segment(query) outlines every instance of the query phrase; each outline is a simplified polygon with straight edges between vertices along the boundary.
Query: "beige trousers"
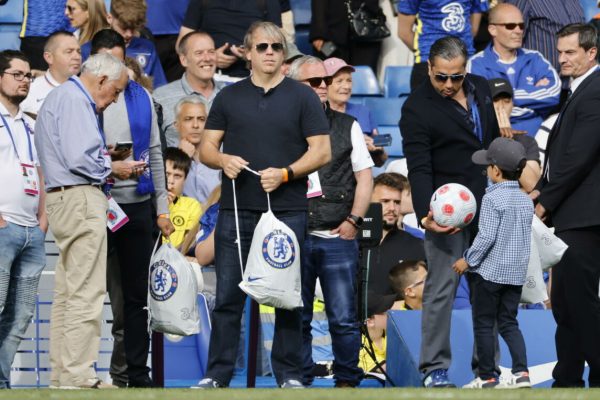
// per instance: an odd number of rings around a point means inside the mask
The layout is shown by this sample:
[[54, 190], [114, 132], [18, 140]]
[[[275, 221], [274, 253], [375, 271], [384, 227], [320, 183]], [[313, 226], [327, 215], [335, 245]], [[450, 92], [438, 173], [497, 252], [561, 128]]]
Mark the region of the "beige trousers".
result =
[[103, 303], [106, 293], [106, 273], [107, 245], [106, 223], [107, 199], [101, 190], [92, 186], [79, 186], [72, 188], [47, 194], [46, 205], [50, 227], [59, 250], [59, 257], [55, 270], [55, 284], [50, 326], [50, 363], [51, 369], [50, 384], [56, 386], [81, 386], [89, 379], [97, 378], [93, 365], [97, 360], [99, 354], [101, 318]]

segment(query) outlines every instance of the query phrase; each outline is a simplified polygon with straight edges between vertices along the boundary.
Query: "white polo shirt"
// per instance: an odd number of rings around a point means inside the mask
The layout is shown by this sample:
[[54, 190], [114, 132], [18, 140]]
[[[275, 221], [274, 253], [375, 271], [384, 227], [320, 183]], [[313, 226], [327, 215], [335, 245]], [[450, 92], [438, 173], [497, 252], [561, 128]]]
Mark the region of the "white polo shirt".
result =
[[21, 111], [37, 114], [47, 95], [56, 87], [60, 85], [52, 76], [49, 70], [42, 76], [38, 77], [31, 83], [29, 93], [27, 97], [20, 105]]
[[[0, 102], [0, 112], [10, 128], [19, 156], [15, 152], [11, 138], [0, 117], [0, 180], [1, 184], [0, 197], [0, 213], [5, 220], [16, 224], [29, 227], [38, 225], [37, 212], [38, 212], [39, 196], [25, 195], [22, 169], [19, 164], [22, 162], [39, 166], [39, 162], [35, 148], [33, 133], [33, 120], [24, 114], [20, 108], [15, 118], [11, 117], [4, 105]], [[31, 160], [27, 136], [28, 134], [25, 128], [24, 123], [29, 127], [33, 160]]]

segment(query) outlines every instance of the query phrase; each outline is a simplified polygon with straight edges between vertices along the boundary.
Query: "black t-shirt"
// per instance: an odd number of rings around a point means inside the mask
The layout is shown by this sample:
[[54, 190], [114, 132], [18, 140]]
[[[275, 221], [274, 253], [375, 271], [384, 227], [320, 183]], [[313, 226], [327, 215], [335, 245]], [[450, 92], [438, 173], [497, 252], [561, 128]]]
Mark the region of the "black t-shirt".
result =
[[[251, 25], [257, 21], [270, 21], [281, 27], [281, 6], [279, 0], [190, 0], [182, 26], [192, 29], [205, 31], [210, 34], [217, 49], [226, 43], [238, 46], [242, 45], [245, 34]], [[230, 67], [222, 71], [228, 75], [241, 77], [248, 76], [249, 72], [245, 65], [245, 60], [239, 60]]]
[[[311, 88], [293, 80], [286, 78], [277, 86], [265, 94], [264, 89], [256, 86], [248, 78], [222, 89], [216, 97], [210, 111], [206, 124], [205, 129], [224, 131], [223, 144], [223, 153], [237, 155], [249, 162], [249, 168], [258, 171], [269, 167], [282, 168], [288, 166], [300, 158], [308, 149], [307, 137], [329, 133], [329, 126], [325, 113], [318, 97]], [[267, 197], [260, 183], [259, 177], [247, 171], [242, 171], [235, 181], [238, 209], [263, 211], [267, 209]], [[304, 177], [283, 184], [270, 195], [272, 209], [277, 211], [296, 210], [305, 210], [307, 206], [307, 181]], [[232, 181], [223, 174], [221, 205], [221, 209], [233, 209]]]
[[370, 258], [369, 278], [368, 287], [370, 291], [384, 295], [394, 293], [388, 276], [390, 269], [402, 261], [415, 260], [426, 260], [423, 241], [402, 230], [396, 229], [392, 229], [386, 236], [380, 245], [372, 250]]

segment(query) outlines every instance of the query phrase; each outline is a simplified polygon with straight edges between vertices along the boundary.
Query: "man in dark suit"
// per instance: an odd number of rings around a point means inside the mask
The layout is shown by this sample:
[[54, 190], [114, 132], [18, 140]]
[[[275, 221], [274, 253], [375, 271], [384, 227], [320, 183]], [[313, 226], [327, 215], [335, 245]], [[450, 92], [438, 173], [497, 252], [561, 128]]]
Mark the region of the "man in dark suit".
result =
[[469, 188], [480, 202], [486, 188], [486, 179], [481, 172], [481, 168], [472, 163], [470, 154], [479, 149], [487, 148], [492, 140], [500, 135], [487, 80], [466, 73], [467, 48], [459, 38], [445, 37], [436, 41], [431, 48], [429, 58], [429, 79], [423, 82], [408, 98], [403, 108], [400, 124], [407, 161], [415, 211], [425, 229], [425, 250], [429, 271], [424, 290], [420, 367], [426, 387], [453, 387], [446, 374], [452, 360], [449, 337], [452, 306], [459, 278], [452, 270], [451, 265], [460, 258], [475, 236], [477, 220], [464, 230], [460, 230], [436, 224], [429, 209], [430, 197], [438, 187], [446, 183], [460, 183]]
[[600, 276], [600, 215], [598, 211], [600, 200], [600, 139], [600, 74], [597, 63], [596, 30], [593, 26], [584, 24], [570, 24], [559, 30], [557, 44], [561, 74], [572, 78], [570, 89], [571, 95], [563, 107], [549, 136], [542, 178], [532, 196], [537, 198], [536, 214], [541, 218], [549, 217], [556, 230], [556, 234], [569, 246], [562, 259], [553, 269], [551, 300], [553, 314], [557, 324], [555, 340], [558, 360], [553, 372], [554, 387], [584, 387], [583, 374], [585, 361], [590, 365], [589, 387], [600, 387], [600, 302], [598, 295]]

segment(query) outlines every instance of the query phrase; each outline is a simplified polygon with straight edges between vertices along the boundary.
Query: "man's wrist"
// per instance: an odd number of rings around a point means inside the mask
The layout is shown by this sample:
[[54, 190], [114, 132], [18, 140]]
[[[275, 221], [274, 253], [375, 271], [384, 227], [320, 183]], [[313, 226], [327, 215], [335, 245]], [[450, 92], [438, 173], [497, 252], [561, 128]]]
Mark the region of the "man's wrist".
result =
[[163, 218], [170, 219], [170, 214], [166, 213], [162, 213], [164, 214], [160, 214], [159, 213], [158, 218]]

